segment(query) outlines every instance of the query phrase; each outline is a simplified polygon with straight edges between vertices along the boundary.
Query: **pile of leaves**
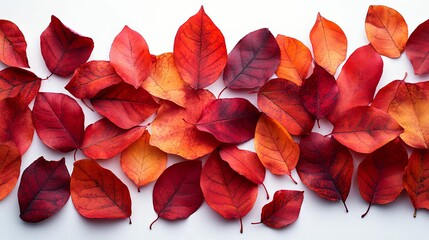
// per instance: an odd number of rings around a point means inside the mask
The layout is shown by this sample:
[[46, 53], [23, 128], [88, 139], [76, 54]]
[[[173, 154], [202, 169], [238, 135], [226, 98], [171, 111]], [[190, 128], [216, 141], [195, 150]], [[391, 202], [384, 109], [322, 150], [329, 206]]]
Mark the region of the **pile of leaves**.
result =
[[[96, 162], [120, 155], [120, 164], [125, 174], [140, 188], [156, 180], [153, 189], [153, 207], [159, 218], [171, 220], [190, 217], [204, 202], [226, 219], [239, 219], [243, 230], [242, 218], [252, 209], [257, 198], [258, 184], [263, 186], [266, 170], [276, 175], [287, 175], [296, 183], [291, 174], [295, 167], [303, 184], [324, 199], [346, 203], [354, 170], [351, 151], [366, 155], [357, 168], [358, 185], [361, 196], [370, 205], [391, 203], [405, 188], [415, 209], [429, 209], [429, 88], [428, 82], [408, 83], [405, 79], [392, 81], [374, 96], [383, 71], [383, 57], [398, 58], [405, 51], [417, 75], [429, 74], [429, 20], [422, 23], [409, 36], [406, 22], [399, 12], [386, 6], [369, 6], [364, 27], [370, 44], [358, 48], [347, 58], [347, 38], [340, 26], [318, 14], [310, 35], [312, 51], [299, 40], [278, 34], [275, 38], [268, 28], [258, 29], [244, 36], [228, 54], [223, 34], [205, 12], [203, 8], [181, 25], [174, 40], [174, 52], [152, 55], [143, 36], [126, 25], [112, 42], [109, 61], [97, 60], [87, 62], [95, 45], [91, 38], [79, 35], [53, 16], [49, 25], [40, 35], [41, 54], [51, 74], [70, 79], [66, 87], [71, 95], [39, 91], [41, 84], [49, 84], [49, 78], [42, 79], [29, 71], [24, 35], [14, 23], [0, 19], [0, 61], [8, 66], [0, 71], [0, 200], [6, 197], [15, 186], [20, 175], [21, 158], [31, 144], [34, 130], [45, 145], [59, 152], [81, 151], [88, 159], [75, 160], [71, 176], [63, 159], [49, 162], [41, 156], [22, 172], [18, 193], [21, 220], [38, 223], [58, 212], [71, 197], [74, 206], [82, 217], [109, 219], [130, 218], [132, 200], [127, 186], [109, 170], [102, 167]], [[263, 207], [260, 222], [272, 228], [282, 228], [297, 220], [303, 200], [303, 191], [278, 190], [271, 201]], [[220, 78], [224, 80], [225, 90], [257, 93], [257, 107], [243, 98], [221, 98], [222, 91], [217, 98], [206, 88]], [[80, 99], [89, 107], [101, 115], [101, 119], [85, 127], [83, 110], [76, 99]], [[311, 130], [320, 119], [327, 119], [333, 126], [332, 133], [324, 136]], [[180, 156], [184, 160], [166, 168], [169, 154]], [[239, 145], [254, 138], [254, 151], [240, 149]], [[148, 125], [141, 124], [153, 114], [155, 119]], [[336, 79], [337, 69], [345, 61]], [[413, 151], [409, 158], [407, 149]], [[28, 105], [35, 101], [31, 110]]]

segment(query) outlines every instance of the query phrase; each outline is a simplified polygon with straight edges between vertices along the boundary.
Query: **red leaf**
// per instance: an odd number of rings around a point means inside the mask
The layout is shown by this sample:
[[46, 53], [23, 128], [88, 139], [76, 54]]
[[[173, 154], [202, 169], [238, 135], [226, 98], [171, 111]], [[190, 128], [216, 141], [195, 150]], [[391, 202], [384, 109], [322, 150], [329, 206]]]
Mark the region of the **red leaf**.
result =
[[56, 17], [52, 15], [50, 24], [43, 32], [40, 37], [40, 43], [42, 55], [49, 70], [54, 74], [64, 77], [71, 75], [78, 67], [80, 65], [86, 62], [91, 54], [94, 46], [93, 40], [91, 38], [82, 36], [74, 32], [68, 28]]
[[223, 77], [226, 86], [231, 89], [249, 89], [261, 87], [275, 72], [280, 63], [280, 49], [275, 38], [267, 28], [263, 28], [252, 32], [243, 37], [232, 50], [228, 56], [228, 61], [224, 70]]
[[6, 20], [0, 20], [0, 62], [10, 66], [17, 67], [24, 67], [29, 68], [26, 52], [27, 44], [24, 36], [20, 30], [17, 25], [10, 21]]
[[115, 70], [108, 61], [90, 61], [83, 64], [78, 67], [75, 72], [69, 83], [65, 87], [71, 94], [77, 98], [84, 99], [89, 99], [94, 97], [99, 91], [108, 87], [114, 85], [123, 81], [121, 77], [117, 74]]
[[366, 45], [355, 50], [345, 63], [342, 69], [337, 81], [339, 92], [339, 97], [335, 108], [327, 117], [332, 123], [346, 111], [354, 107], [361, 106], [368, 106], [373, 99], [375, 91], [383, 71], [383, 61], [380, 55], [375, 51], [371, 45]]
[[96, 111], [107, 118], [113, 123], [119, 127], [124, 129], [128, 129], [138, 125], [154, 113], [155, 113], [159, 106], [154, 100], [152, 96], [145, 90], [141, 88], [136, 89], [130, 85], [125, 83], [121, 83], [107, 88], [98, 93], [91, 101], [92, 104]]
[[33, 139], [34, 129], [30, 110], [28, 106], [22, 104], [17, 102], [16, 99], [7, 99], [3, 100], [0, 100], [0, 107], [1, 111], [0, 118], [0, 142], [6, 142], [10, 141], [14, 143], [17, 147], [21, 155], [25, 153], [29, 147]]
[[47, 161], [42, 157], [40, 157], [31, 164], [28, 168], [24, 170], [18, 190], [18, 200], [20, 208], [20, 218], [25, 221], [34, 223], [42, 221], [50, 217], [63, 208], [70, 196], [70, 175], [65, 164], [65, 157], [58, 161]]
[[321, 197], [333, 201], [342, 200], [347, 212], [349, 212], [345, 203], [350, 190], [353, 172], [353, 159], [348, 149], [344, 147], [332, 138], [325, 137], [317, 133], [311, 133], [310, 135], [302, 137], [299, 144], [300, 148], [300, 156], [296, 169], [302, 181], [308, 188], [317, 193]]
[[241, 228], [239, 232], [243, 233], [242, 219], [252, 208], [256, 200], [258, 191], [257, 185], [240, 175], [230, 168], [230, 166], [220, 158], [219, 153], [215, 151], [211, 154], [202, 170], [200, 185], [206, 201], [209, 206], [223, 217], [226, 219], [240, 219]]
[[359, 190], [362, 197], [369, 204], [367, 211], [362, 215], [362, 219], [366, 215], [373, 204], [386, 204], [395, 200], [404, 188], [403, 181], [404, 170], [407, 164], [408, 156], [406, 151], [399, 139], [396, 139], [366, 157], [359, 165], [357, 175]]
[[24, 105], [28, 105], [34, 98], [38, 92], [41, 84], [41, 79], [31, 72], [20, 68], [10, 67], [0, 71], [0, 99], [12, 98], [16, 98], [20, 100]]
[[370, 153], [394, 139], [403, 132], [403, 128], [398, 125], [398, 124], [390, 115], [383, 111], [373, 107], [367, 106], [353, 108], [347, 111], [333, 123], [334, 127], [332, 134], [340, 143], [356, 152], [365, 153]]
[[412, 64], [414, 71], [415, 75], [421, 75], [429, 73], [429, 44], [427, 40], [429, 37], [429, 19], [419, 25], [411, 34], [406, 44], [405, 51]]
[[314, 70], [312, 74], [309, 78], [304, 80], [301, 89], [301, 99], [302, 103], [305, 108], [314, 118], [319, 119], [324, 117], [332, 111], [335, 107], [337, 103], [338, 99], [338, 87], [334, 77], [330, 74], [323, 68], [316, 64]]
[[53, 149], [62, 152], [68, 152], [73, 150], [79, 148], [82, 142], [84, 130], [84, 114], [78, 103], [70, 97], [61, 93], [44, 93], [42, 92], [37, 95], [34, 105], [32, 115], [34, 126], [39, 137], [44, 144]]
[[301, 102], [300, 95], [300, 87], [294, 83], [285, 79], [277, 78], [269, 81], [259, 90], [257, 102], [261, 111], [280, 122], [281, 125], [285, 127], [290, 134], [297, 135], [305, 134], [311, 132], [314, 125], [314, 119], [305, 109]]
[[408, 166], [406, 167], [404, 177], [403, 176], [404, 187], [407, 192], [414, 207], [415, 208], [414, 217], [416, 216], [417, 209], [429, 209], [429, 184], [428, 186], [429, 178], [429, 155], [427, 150], [414, 150], [410, 157], [408, 161]]
[[[263, 223], [269, 227], [278, 229], [285, 227], [293, 223], [298, 219], [302, 204], [304, 196], [304, 191], [286, 190], [280, 190], [275, 192], [273, 199], [273, 201], [267, 204], [262, 208], [261, 219], [259, 223]], [[251, 223], [254, 224], [259, 224], [257, 223]]]
[[73, 171], [71, 177], [71, 181], [70, 186], [71, 196], [74, 206], [81, 216], [92, 219], [108, 219], [129, 218], [131, 215], [131, 200], [129, 191], [126, 185], [110, 171], [100, 166], [96, 161], [87, 159], [75, 161]]
[[20, 174], [21, 160], [21, 156], [17, 148], [14, 143], [10, 142], [0, 143], [0, 200], [3, 200], [12, 191], [15, 186], [17, 181]]
[[111, 158], [119, 154], [131, 144], [141, 137], [146, 127], [135, 127], [129, 130], [125, 130], [117, 127], [107, 119], [104, 118], [90, 125], [85, 129], [83, 142], [80, 148], [85, 155], [91, 158], [96, 159], [106, 159]]
[[175, 38], [173, 56], [178, 70], [184, 81], [191, 85], [192, 88], [197, 89], [206, 87], [216, 81], [222, 72], [227, 61], [227, 54], [224, 36], [218, 28], [212, 21], [208, 15], [204, 12], [204, 8], [202, 6], [198, 13], [188, 19], [178, 30]]
[[118, 75], [122, 77], [124, 81], [134, 86], [136, 89], [140, 87], [142, 83], [150, 74], [152, 62], [148, 46], [144, 38], [137, 32], [131, 29], [126, 25], [119, 34], [115, 38], [112, 44], [110, 52], [110, 62], [118, 74]]
[[175, 164], [166, 169], [159, 178], [155, 184], [153, 190], [153, 203], [155, 212], [158, 214], [158, 218], [150, 224], [150, 230], [153, 224], [160, 218], [171, 220], [187, 218], [195, 212], [200, 207], [204, 200], [203, 194], [200, 185], [200, 179], [202, 167], [202, 162], [197, 160], [195, 161], [188, 161]]
[[216, 99], [208, 103], [205, 107], [200, 118], [196, 124], [198, 130], [211, 133], [220, 142], [237, 144], [245, 142], [253, 137], [255, 129], [260, 113], [257, 108], [250, 103], [247, 99], [239, 98], [231, 98], [229, 99]]

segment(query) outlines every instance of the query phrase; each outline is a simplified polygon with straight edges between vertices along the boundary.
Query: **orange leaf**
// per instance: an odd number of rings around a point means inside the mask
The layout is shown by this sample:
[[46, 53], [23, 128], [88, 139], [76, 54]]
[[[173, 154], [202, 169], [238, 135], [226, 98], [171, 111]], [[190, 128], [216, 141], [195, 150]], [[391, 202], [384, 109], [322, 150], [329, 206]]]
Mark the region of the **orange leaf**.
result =
[[285, 128], [280, 123], [264, 114], [262, 114], [258, 122], [256, 127], [254, 143], [256, 152], [263, 165], [274, 174], [280, 175], [287, 174], [296, 184], [296, 182], [291, 175], [291, 171], [296, 167], [299, 156], [299, 148], [298, 144], [294, 142], [292, 138]]
[[13, 189], [17, 182], [20, 172], [21, 160], [21, 156], [17, 148], [14, 143], [9, 142], [4, 143], [0, 144], [0, 200], [4, 199]]
[[318, 13], [316, 21], [310, 33], [310, 38], [313, 48], [314, 58], [317, 64], [326, 69], [331, 75], [335, 75], [335, 73], [339, 65], [345, 60], [347, 53], [347, 39], [344, 33], [340, 27], [335, 23], [324, 18]]
[[300, 41], [294, 38], [278, 34], [276, 38], [278, 44], [280, 48], [281, 54], [281, 59], [280, 64], [276, 72], [277, 76], [291, 81], [297, 84], [297, 85], [301, 85], [303, 79], [307, 78], [308, 71], [311, 65], [312, 60], [312, 56], [310, 50]]
[[120, 159], [121, 167], [124, 172], [137, 186], [139, 188], [157, 179], [161, 174], [166, 167], [167, 159], [167, 154], [162, 151], [156, 147], [149, 145], [150, 135], [147, 129], [140, 138], [135, 142], [126, 148], [122, 153]]
[[386, 6], [378, 5], [371, 5], [368, 10], [365, 22], [365, 27], [367, 38], [371, 44], [379, 54], [392, 58], [398, 58], [404, 50], [408, 37], [408, 27], [402, 15], [395, 10]]

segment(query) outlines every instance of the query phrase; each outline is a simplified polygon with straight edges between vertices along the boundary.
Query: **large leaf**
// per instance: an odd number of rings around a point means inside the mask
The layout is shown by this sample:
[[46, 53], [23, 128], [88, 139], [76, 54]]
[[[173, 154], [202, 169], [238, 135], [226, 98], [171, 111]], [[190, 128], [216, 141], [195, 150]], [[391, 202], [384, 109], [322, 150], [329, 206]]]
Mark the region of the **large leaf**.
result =
[[20, 68], [13, 67], [9, 67], [4, 69], [0, 71], [0, 99], [12, 98], [16, 98], [20, 100], [24, 105], [28, 105], [34, 98], [38, 92], [41, 84], [41, 79], [31, 72]]
[[429, 19], [419, 25], [411, 34], [407, 42], [405, 50], [406, 54], [410, 60], [416, 75], [421, 75], [429, 73], [429, 44], [427, 40], [429, 37]]
[[17, 67], [29, 67], [26, 52], [27, 44], [24, 36], [18, 27], [13, 22], [6, 20], [0, 19], [0, 62], [10, 66]]
[[20, 210], [20, 218], [27, 222], [40, 222], [52, 216], [62, 209], [67, 202], [70, 196], [70, 175], [65, 164], [65, 157], [58, 161], [47, 161], [42, 157], [40, 157], [24, 170], [18, 190], [18, 199]]
[[4, 199], [12, 191], [16, 184], [20, 174], [21, 160], [21, 156], [17, 148], [14, 143], [10, 142], [0, 143], [0, 200]]
[[280, 50], [275, 38], [267, 28], [264, 28], [251, 32], [241, 39], [228, 55], [228, 61], [224, 70], [223, 77], [226, 87], [233, 89], [252, 89], [261, 87], [275, 72], [280, 62]]
[[178, 29], [174, 42], [174, 50], [173, 52], [174, 60], [178, 70], [184, 81], [190, 84], [192, 88], [197, 89], [206, 87], [218, 79], [227, 62], [227, 54], [225, 40], [222, 33], [205, 12], [202, 5], [198, 13], [191, 17], [182, 25]]

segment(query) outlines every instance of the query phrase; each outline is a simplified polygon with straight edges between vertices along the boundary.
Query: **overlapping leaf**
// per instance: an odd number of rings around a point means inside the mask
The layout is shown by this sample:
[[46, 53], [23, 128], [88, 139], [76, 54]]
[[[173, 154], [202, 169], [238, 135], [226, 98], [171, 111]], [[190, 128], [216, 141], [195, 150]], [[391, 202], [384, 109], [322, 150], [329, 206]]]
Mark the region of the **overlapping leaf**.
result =
[[16, 98], [20, 100], [24, 105], [28, 105], [34, 98], [39, 90], [41, 83], [41, 79], [31, 72], [20, 68], [13, 67], [9, 67], [4, 69], [0, 71], [0, 99], [12, 98]]
[[21, 160], [21, 156], [17, 148], [14, 143], [10, 142], [0, 143], [0, 200], [3, 200], [7, 196], [8, 196], [15, 186], [17, 182], [20, 172]]
[[26, 51], [27, 45], [25, 38], [21, 31], [16, 24], [10, 21], [1, 19], [0, 22], [0, 62], [1, 62], [9, 66], [16, 67], [29, 67], [28, 62]]
[[407, 42], [406, 46], [405, 51], [412, 64], [414, 71], [415, 75], [421, 75], [429, 73], [429, 44], [426, 40], [429, 36], [429, 19], [419, 25], [411, 34]]

